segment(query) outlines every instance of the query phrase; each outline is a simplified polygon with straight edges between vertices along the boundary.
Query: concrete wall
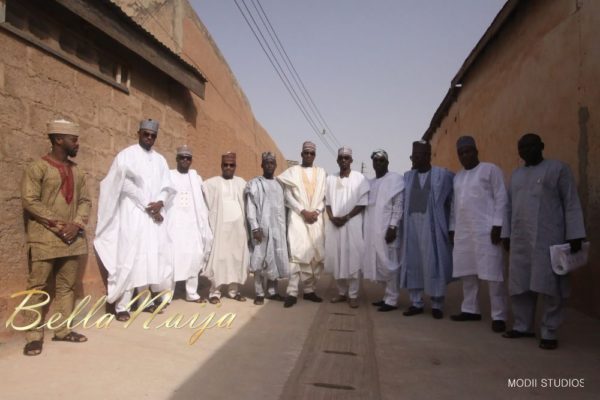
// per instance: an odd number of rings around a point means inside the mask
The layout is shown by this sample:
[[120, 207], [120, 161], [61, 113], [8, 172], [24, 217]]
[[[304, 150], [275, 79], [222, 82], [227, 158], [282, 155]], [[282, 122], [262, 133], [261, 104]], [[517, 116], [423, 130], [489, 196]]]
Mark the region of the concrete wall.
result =
[[[156, 149], [166, 157], [171, 167], [175, 167], [175, 148], [185, 142], [195, 150], [194, 166], [204, 178], [220, 174], [220, 154], [230, 150], [238, 153], [238, 175], [248, 179], [260, 173], [260, 153], [267, 150], [275, 151], [284, 169], [285, 159], [271, 138], [255, 119], [249, 104], [231, 71], [204, 27], [186, 1], [165, 2], [156, 14], [169, 26], [177, 28], [176, 34], [167, 35], [155, 26], [146, 27], [158, 38], [202, 70], [208, 80], [205, 101], [142, 62], [132, 66], [130, 95], [125, 93], [78, 70], [7, 32], [0, 30], [0, 132], [1, 136], [0, 159], [0, 201], [2, 205], [2, 218], [0, 222], [0, 321], [4, 321], [16, 304], [9, 295], [25, 288], [28, 270], [25, 248], [25, 233], [19, 186], [23, 169], [29, 162], [47, 153], [50, 147], [45, 131], [46, 122], [60, 116], [80, 123], [83, 132], [79, 154], [76, 160], [87, 173], [93, 200], [97, 200], [99, 183], [106, 173], [115, 155], [126, 146], [137, 142], [136, 130], [140, 119], [149, 117], [160, 120], [161, 126]], [[101, 295], [104, 290], [97, 261], [91, 245], [96, 222], [97, 203], [93, 204], [91, 221], [88, 227], [89, 254], [78, 295]], [[9, 335], [1, 324], [0, 333]]]
[[574, 274], [571, 304], [592, 315], [600, 316], [600, 292], [594, 289], [600, 284], [600, 202], [600, 175], [594, 172], [600, 170], [600, 85], [600, 48], [597, 41], [600, 36], [600, 2], [592, 0], [539, 0], [535, 1], [522, 1], [511, 18], [507, 21], [497, 36], [483, 52], [465, 78], [461, 92], [432, 138], [433, 162], [455, 171], [460, 167], [455, 150], [456, 139], [463, 134], [471, 134], [477, 139], [481, 160], [495, 163], [502, 168], [508, 181], [511, 172], [521, 164], [517, 151], [517, 140], [525, 132], [534, 132], [540, 135], [546, 144], [544, 157], [559, 159], [569, 164], [577, 179], [584, 210], [588, 237], [593, 245], [590, 265]]

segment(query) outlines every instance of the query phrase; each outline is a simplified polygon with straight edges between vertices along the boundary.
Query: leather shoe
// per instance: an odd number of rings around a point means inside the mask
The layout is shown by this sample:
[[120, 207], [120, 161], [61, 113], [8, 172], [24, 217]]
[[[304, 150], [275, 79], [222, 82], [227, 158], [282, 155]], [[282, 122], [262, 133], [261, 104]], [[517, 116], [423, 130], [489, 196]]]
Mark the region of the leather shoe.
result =
[[264, 296], [256, 296], [253, 303], [256, 305], [263, 305], [264, 303]]
[[385, 305], [385, 304], [384, 300], [379, 300], [381, 301], [373, 302], [372, 304], [373, 306], [380, 307], [384, 305]]
[[553, 339], [541, 339], [539, 345], [540, 348], [546, 350], [553, 350], [557, 348], [558, 346], [558, 341]]
[[378, 310], [376, 311], [383, 312], [387, 312], [391, 311], [399, 309], [397, 308], [399, 307], [389, 305], [384, 303], [378, 308]]
[[287, 296], [285, 299], [284, 304], [284, 308], [289, 308], [296, 304], [297, 301], [297, 297], [293, 296]]
[[502, 334], [502, 337], [511, 339], [520, 338], [531, 338], [536, 336], [533, 332], [524, 332], [518, 331], [513, 329], [513, 330], [506, 331], [506, 332]]
[[323, 301], [322, 298], [319, 297], [313, 292], [309, 293], [305, 293], [303, 296], [303, 299], [306, 300], [319, 303]]
[[498, 333], [503, 332], [506, 330], [506, 326], [505, 321], [501, 320], [493, 320], [492, 323], [491, 327], [492, 331]]
[[434, 319], [442, 319], [443, 317], [443, 311], [439, 309], [435, 308], [433, 308], [432, 311], [432, 315]]
[[405, 316], [411, 316], [419, 314], [421, 314], [424, 312], [423, 308], [413, 307], [415, 306], [410, 306], [408, 310], [404, 311], [403, 314]]
[[481, 315], [479, 314], [465, 312], [461, 312], [460, 314], [450, 316], [451, 320], [456, 321], [462, 322], [463, 321], [480, 321], [481, 319]]

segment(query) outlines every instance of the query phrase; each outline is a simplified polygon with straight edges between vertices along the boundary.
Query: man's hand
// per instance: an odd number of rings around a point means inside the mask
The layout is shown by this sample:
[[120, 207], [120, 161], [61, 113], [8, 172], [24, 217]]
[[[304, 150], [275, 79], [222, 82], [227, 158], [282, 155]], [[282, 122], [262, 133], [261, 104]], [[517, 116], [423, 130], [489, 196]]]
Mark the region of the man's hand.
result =
[[491, 243], [494, 245], [498, 245], [502, 240], [500, 236], [501, 234], [501, 226], [493, 226], [490, 234], [491, 239]]
[[337, 228], [342, 227], [346, 224], [349, 219], [347, 215], [343, 217], [334, 217], [330, 218], [330, 220]]
[[58, 231], [58, 235], [65, 243], [69, 245], [74, 242], [77, 237], [79, 233], [80, 227], [73, 223], [64, 223], [59, 225], [61, 229]]
[[396, 240], [397, 234], [397, 227], [388, 227], [388, 228], [385, 235], [385, 242], [389, 244]]
[[506, 251], [509, 252], [510, 250], [510, 238], [503, 238], [502, 241], [503, 246]]
[[454, 245], [454, 240], [455, 232], [453, 231], [449, 231], [448, 233], [449, 241], [452, 246]]
[[150, 202], [146, 208], [146, 212], [154, 219], [154, 216], [160, 213], [161, 208], [162, 209], [164, 205], [162, 201], [158, 201], [158, 202]]
[[164, 218], [160, 213], [156, 213], [151, 216], [153, 220], [155, 223], [159, 223], [163, 222]]
[[261, 243], [263, 239], [263, 233], [261, 228], [259, 228], [257, 229], [252, 231], [252, 234], [253, 238], [257, 243]]
[[303, 218], [306, 223], [311, 224], [315, 223], [318, 219], [319, 213], [316, 211], [311, 211], [303, 210], [302, 209], [301, 214]]
[[584, 238], [579, 238], [581, 239], [577, 239], [569, 240], [568, 242], [570, 245], [572, 255], [574, 253], [576, 253], [581, 250], [583, 239]]

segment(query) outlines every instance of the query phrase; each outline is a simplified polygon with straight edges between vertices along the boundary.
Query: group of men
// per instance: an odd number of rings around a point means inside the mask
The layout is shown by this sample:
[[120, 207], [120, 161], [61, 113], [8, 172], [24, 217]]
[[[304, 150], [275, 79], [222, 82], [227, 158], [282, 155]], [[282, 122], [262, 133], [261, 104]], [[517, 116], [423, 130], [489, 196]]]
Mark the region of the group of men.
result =
[[[562, 319], [562, 308], [568, 293], [568, 277], [552, 273], [548, 246], [568, 242], [573, 252], [579, 251], [585, 235], [581, 208], [572, 174], [566, 164], [542, 158], [543, 142], [536, 134], [526, 134], [519, 140], [518, 151], [525, 164], [514, 172], [507, 192], [501, 170], [492, 164], [479, 161], [475, 140], [469, 136], [459, 138], [456, 151], [463, 169], [455, 174], [431, 164], [431, 145], [424, 141], [414, 142], [411, 157], [413, 168], [402, 176], [389, 170], [388, 152], [376, 149], [371, 156], [376, 177], [369, 180], [352, 168], [352, 149], [343, 146], [338, 152], [339, 172], [328, 176], [322, 168], [315, 166], [316, 144], [303, 142], [300, 165], [292, 166], [276, 177], [277, 160], [271, 152], [262, 153], [262, 175], [247, 182], [236, 175], [236, 153], [223, 154], [220, 175], [204, 181], [191, 167], [193, 151], [186, 145], [177, 148], [177, 170], [170, 170], [164, 157], [153, 149], [159, 130], [158, 121], [148, 119], [140, 122], [138, 143], [119, 152], [101, 184], [94, 247], [107, 273], [107, 301], [114, 304], [117, 321], [129, 320], [134, 290], [171, 294], [177, 281], [185, 281], [186, 301], [220, 303], [223, 288], [230, 299], [246, 301], [239, 289], [250, 272], [254, 274], [255, 304], [264, 304], [264, 299], [282, 300], [286, 309], [297, 303], [301, 281], [304, 301], [322, 302], [315, 289], [323, 268], [334, 275], [338, 294], [330, 302], [347, 302], [352, 309], [359, 306], [358, 297], [361, 278], [385, 283], [383, 298], [374, 304], [381, 312], [396, 311], [400, 288], [408, 289], [410, 305], [403, 314], [410, 317], [424, 312], [424, 294], [430, 297], [432, 317], [441, 320], [447, 284], [454, 278], [461, 278], [464, 296], [460, 313], [450, 318], [455, 321], [481, 321], [478, 292], [481, 279], [488, 282], [493, 330], [508, 338], [532, 337], [536, 300], [539, 293], [544, 299], [540, 346], [545, 349], [557, 348], [556, 331]], [[49, 154], [26, 167], [22, 185], [31, 267], [28, 289], [44, 290], [51, 271], [56, 270], [56, 307], [66, 316], [72, 311], [79, 256], [87, 252], [85, 229], [91, 206], [84, 175], [70, 158], [77, 156], [79, 127], [61, 119], [47, 125], [52, 148]], [[509, 253], [509, 288], [514, 318], [513, 329], [506, 331], [508, 299], [504, 278], [502, 242]], [[42, 352], [43, 330], [28, 330], [24, 355], [36, 355]], [[88, 338], [65, 327], [56, 331], [53, 340], [84, 342]], [[208, 278], [211, 284], [207, 301], [198, 294], [198, 275]], [[278, 281], [288, 279], [285, 297], [277, 293]], [[154, 302], [143, 311], [160, 312]]]

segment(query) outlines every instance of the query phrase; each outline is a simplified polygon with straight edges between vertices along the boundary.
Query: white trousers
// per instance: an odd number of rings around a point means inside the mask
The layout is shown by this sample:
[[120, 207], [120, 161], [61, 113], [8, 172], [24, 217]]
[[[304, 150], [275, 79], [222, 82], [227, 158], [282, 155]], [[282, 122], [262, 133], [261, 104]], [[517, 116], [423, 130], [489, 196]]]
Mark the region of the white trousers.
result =
[[348, 278], [346, 279], [336, 279], [336, 285], [338, 289], [339, 296], [346, 296], [352, 299], [356, 299], [358, 296], [360, 284], [360, 278]]
[[[133, 295], [134, 289], [130, 289], [126, 290], [117, 302], [115, 306], [115, 310], [118, 314], [118, 312], [130, 311], [127, 306], [131, 302]], [[141, 286], [136, 288], [138, 293], [142, 292], [150, 287], [151, 292], [158, 293], [162, 291], [170, 288], [166, 283], [165, 284], [155, 285], [147, 285]], [[156, 300], [162, 302], [163, 297]], [[168, 296], [166, 293], [164, 296]], [[143, 300], [144, 297], [140, 298]]]
[[392, 306], [397, 306], [398, 301], [399, 297], [398, 278], [398, 269], [391, 274], [390, 279], [384, 282], [385, 288], [383, 300], [385, 304]]
[[317, 283], [323, 268], [323, 263], [321, 262], [317, 263], [313, 262], [309, 264], [294, 263], [290, 262], [290, 270], [295, 270], [299, 269], [299, 272], [293, 273], [290, 276], [286, 292], [288, 296], [298, 297], [299, 284], [302, 280], [303, 288], [303, 292], [306, 294], [315, 292]]
[[[187, 301], [192, 301], [200, 299], [201, 296], [197, 292], [199, 281], [198, 276], [194, 276], [185, 280], [186, 298]], [[175, 286], [176, 282], [172, 282], [170, 288], [173, 293], [175, 290]]]
[[[491, 308], [491, 315], [493, 320], [497, 320], [506, 321], [507, 317], [508, 298], [506, 286], [505, 286], [504, 282], [492, 281], [487, 281]], [[463, 300], [460, 311], [474, 314], [481, 314], [478, 298], [479, 289], [481, 280], [475, 275], [461, 277], [463, 292]]]
[[542, 339], [553, 340], [557, 340], [557, 331], [564, 318], [564, 312], [563, 308], [565, 301], [561, 298], [537, 293], [537, 292], [528, 291], [521, 294], [511, 296], [511, 301], [514, 320], [513, 329], [522, 332], [533, 332], [534, 328], [536, 305], [538, 298], [538, 294], [542, 299], [542, 314], [540, 332]]
[[265, 296], [265, 286], [269, 296], [275, 295], [276, 293], [277, 280], [269, 280], [263, 275], [261, 271], [255, 271], [254, 274], [254, 282], [255, 292], [256, 296], [263, 297]]

